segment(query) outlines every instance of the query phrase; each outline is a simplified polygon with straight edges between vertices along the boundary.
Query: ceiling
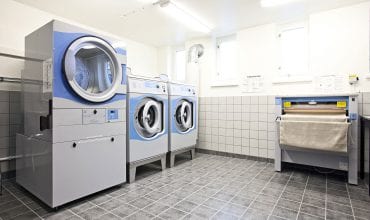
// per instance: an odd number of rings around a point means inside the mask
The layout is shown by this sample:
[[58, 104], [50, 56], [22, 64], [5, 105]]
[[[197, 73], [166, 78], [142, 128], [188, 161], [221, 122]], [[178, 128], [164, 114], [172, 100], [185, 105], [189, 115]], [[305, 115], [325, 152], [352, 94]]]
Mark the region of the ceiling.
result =
[[311, 13], [340, 7], [366, 1], [364, 0], [302, 0], [294, 3], [272, 8], [260, 8], [260, 0], [173, 0], [199, 16], [213, 27], [212, 32], [208, 34], [193, 31], [162, 12], [158, 6], [152, 6], [153, 0], [62, 0], [14, 0], [16, 1], [65, 18], [123, 37], [155, 46], [176, 45], [180, 44], [189, 39], [206, 36], [206, 35], [219, 36], [230, 34], [240, 29], [273, 22], [282, 22], [291, 21], [304, 18]]

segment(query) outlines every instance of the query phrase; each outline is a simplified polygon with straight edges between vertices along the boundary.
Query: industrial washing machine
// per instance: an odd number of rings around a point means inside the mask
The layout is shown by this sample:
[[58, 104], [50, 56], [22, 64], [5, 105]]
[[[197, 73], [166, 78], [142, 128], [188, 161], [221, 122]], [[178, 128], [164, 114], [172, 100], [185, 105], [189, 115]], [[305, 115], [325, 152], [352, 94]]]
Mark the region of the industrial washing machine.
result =
[[26, 57], [36, 58], [44, 62], [26, 61], [24, 71], [22, 75], [22, 102], [24, 113], [24, 129], [23, 134], [17, 134], [17, 154], [20, 158], [16, 162], [17, 175], [16, 182], [29, 191], [45, 203], [53, 208], [113, 186], [126, 182], [126, 119], [126, 52], [122, 42], [107, 37], [103, 37], [87, 30], [57, 21], [52, 21], [27, 36], [25, 40], [25, 49]]
[[167, 122], [168, 98], [167, 83], [161, 80], [130, 76], [128, 79], [128, 94], [127, 129], [128, 133], [127, 146], [127, 158], [129, 174], [128, 180], [131, 184], [135, 179], [136, 169], [139, 166], [160, 160], [162, 171], [166, 166], [166, 155], [168, 148], [168, 126]]
[[194, 158], [195, 152], [195, 147], [197, 139], [197, 99], [198, 99], [196, 91], [195, 86], [171, 82], [169, 82], [169, 149], [170, 167], [174, 166], [175, 159], [175, 155], [186, 152], [190, 150], [191, 158]]

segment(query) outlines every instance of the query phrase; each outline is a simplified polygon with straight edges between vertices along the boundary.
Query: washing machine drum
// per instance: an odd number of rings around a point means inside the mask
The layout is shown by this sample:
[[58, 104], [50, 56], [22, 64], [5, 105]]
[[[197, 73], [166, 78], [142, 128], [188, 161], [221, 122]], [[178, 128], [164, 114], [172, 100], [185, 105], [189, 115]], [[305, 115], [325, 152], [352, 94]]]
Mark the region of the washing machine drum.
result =
[[142, 137], [147, 138], [151, 138], [162, 132], [163, 128], [163, 122], [162, 118], [163, 112], [163, 106], [162, 102], [149, 98], [145, 98], [137, 105], [135, 115], [135, 126], [136, 130]]
[[182, 132], [186, 132], [188, 130], [192, 127], [193, 127], [193, 107], [192, 103], [186, 100], [181, 100], [181, 101], [177, 103], [175, 115], [174, 114], [176, 124], [178, 129]]
[[70, 86], [77, 95], [86, 100], [92, 102], [103, 102], [108, 100], [115, 95], [122, 81], [122, 73], [121, 64], [116, 57], [116, 53], [112, 46], [100, 38], [88, 36], [90, 37], [82, 37], [74, 41], [68, 48], [65, 54], [64, 61], [64, 68], [67, 80]]

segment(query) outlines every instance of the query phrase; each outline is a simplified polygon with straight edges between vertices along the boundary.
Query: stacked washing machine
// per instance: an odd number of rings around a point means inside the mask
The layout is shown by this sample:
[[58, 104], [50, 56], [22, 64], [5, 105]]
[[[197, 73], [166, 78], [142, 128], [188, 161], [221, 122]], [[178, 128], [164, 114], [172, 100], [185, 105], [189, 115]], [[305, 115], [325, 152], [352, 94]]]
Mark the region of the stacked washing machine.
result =
[[170, 167], [174, 166], [175, 159], [175, 155], [189, 151], [191, 154], [191, 158], [193, 158], [195, 154], [195, 147], [198, 135], [197, 128], [197, 121], [198, 97], [196, 91], [195, 86], [184, 84], [179, 83], [169, 82], [169, 149]]
[[24, 114], [24, 134], [17, 134], [17, 155], [22, 156], [16, 161], [17, 174], [16, 181], [22, 186], [51, 207], [57, 207], [74, 200], [113, 186], [126, 182], [126, 49], [118, 45], [123, 45], [120, 41], [100, 36], [95, 33], [57, 21], [52, 21], [26, 37], [25, 46], [26, 57], [36, 58], [44, 62], [26, 61], [24, 71], [22, 75], [22, 87]]
[[166, 166], [166, 154], [168, 150], [168, 111], [168, 95], [167, 82], [157, 79], [130, 76], [128, 79], [128, 95], [127, 104], [128, 108], [127, 115], [127, 129], [128, 133], [127, 144], [128, 179], [130, 183], [135, 180], [136, 168], [139, 166], [160, 160], [161, 161], [162, 171]]

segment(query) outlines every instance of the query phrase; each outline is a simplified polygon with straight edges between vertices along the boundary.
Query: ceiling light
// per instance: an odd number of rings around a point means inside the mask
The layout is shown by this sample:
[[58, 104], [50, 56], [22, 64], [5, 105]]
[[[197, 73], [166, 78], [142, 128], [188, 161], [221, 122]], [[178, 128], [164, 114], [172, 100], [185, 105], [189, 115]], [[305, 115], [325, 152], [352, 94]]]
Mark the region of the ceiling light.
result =
[[211, 28], [203, 21], [197, 16], [191, 12], [180, 6], [168, 0], [160, 0], [158, 3], [163, 11], [181, 23], [196, 31], [207, 33], [211, 32]]
[[302, 0], [261, 0], [261, 7], [273, 7], [282, 5], [287, 4], [294, 2], [300, 1]]

